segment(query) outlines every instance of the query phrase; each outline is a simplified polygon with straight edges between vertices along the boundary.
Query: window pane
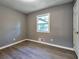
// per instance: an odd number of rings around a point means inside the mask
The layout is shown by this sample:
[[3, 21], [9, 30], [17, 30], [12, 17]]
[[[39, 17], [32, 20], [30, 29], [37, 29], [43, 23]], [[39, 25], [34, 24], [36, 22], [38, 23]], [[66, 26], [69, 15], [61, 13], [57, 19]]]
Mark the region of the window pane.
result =
[[44, 15], [37, 16], [37, 32], [49, 32], [49, 14], [42, 14]]

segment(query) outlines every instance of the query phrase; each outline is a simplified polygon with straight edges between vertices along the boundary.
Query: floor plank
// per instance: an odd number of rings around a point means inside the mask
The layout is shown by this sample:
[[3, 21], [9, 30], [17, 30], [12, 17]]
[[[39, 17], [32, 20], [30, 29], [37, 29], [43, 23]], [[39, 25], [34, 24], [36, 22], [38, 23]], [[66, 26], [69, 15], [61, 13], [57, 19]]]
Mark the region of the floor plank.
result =
[[8, 48], [1, 51], [0, 52], [0, 59], [77, 59], [75, 54], [74, 53], [74, 52], [69, 51], [65, 51], [65, 50], [52, 47], [44, 45], [31, 42], [24, 42], [19, 44], [18, 44], [14, 46]]

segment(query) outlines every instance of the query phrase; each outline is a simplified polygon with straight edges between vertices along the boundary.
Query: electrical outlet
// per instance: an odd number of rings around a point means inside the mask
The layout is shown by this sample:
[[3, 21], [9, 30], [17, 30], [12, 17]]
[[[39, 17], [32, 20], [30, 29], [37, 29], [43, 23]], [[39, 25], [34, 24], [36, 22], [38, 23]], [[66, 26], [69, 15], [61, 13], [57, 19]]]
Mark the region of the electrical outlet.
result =
[[54, 39], [50, 39], [50, 41], [54, 41]]
[[16, 40], [14, 37], [13, 40]]
[[40, 41], [41, 41], [41, 38], [37, 39]]

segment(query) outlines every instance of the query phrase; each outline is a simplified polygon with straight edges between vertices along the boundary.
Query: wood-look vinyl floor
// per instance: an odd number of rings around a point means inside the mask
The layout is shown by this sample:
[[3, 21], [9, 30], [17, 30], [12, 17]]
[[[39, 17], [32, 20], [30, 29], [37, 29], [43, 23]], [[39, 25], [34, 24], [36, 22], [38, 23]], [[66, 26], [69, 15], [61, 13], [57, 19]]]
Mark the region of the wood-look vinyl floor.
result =
[[25, 42], [18, 44], [14, 46], [8, 48], [0, 51], [0, 59], [77, 59], [75, 54], [74, 53], [74, 52], [69, 51], [65, 51], [65, 50], [52, 47], [44, 45], [31, 42]]

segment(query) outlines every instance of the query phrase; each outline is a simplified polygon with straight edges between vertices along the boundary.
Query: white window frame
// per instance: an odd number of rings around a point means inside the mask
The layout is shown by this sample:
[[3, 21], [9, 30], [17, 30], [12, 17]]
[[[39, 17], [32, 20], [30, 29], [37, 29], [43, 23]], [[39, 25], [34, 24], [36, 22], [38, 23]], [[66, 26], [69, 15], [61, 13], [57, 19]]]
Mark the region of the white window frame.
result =
[[[50, 13], [44, 13], [46, 14], [37, 15], [37, 17], [36, 21], [37, 19], [36, 24], [36, 28], [37, 32], [44, 33], [50, 33]], [[38, 25], [37, 21], [38, 23], [38, 18], [41, 16], [43, 16], [46, 15], [48, 16], [48, 31], [46, 32], [44, 32], [38, 31], [37, 27]]]

